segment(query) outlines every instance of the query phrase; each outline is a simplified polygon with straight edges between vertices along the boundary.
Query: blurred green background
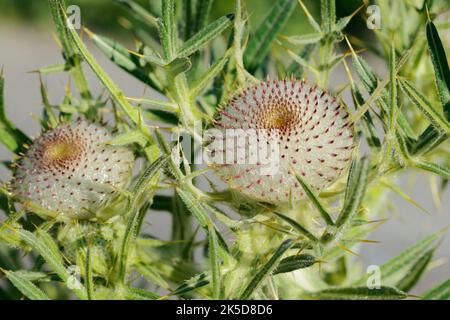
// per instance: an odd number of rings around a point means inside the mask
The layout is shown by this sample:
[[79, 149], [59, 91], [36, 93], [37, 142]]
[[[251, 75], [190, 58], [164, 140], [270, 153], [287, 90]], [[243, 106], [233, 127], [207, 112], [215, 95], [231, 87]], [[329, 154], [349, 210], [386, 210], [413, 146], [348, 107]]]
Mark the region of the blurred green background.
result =
[[[119, 0], [73, 0], [66, 1], [67, 5], [77, 5], [81, 8], [83, 24], [99, 31], [121, 35], [127, 35], [126, 31], [122, 28], [118, 22], [120, 17], [126, 17], [126, 13]], [[0, 16], [3, 22], [17, 22], [45, 26], [52, 22], [49, 18], [47, 1], [43, 0], [0, 0]], [[268, 10], [273, 4], [273, 0], [244, 0], [243, 2], [247, 9], [251, 12], [250, 23], [253, 26], [259, 24], [264, 17]], [[296, 10], [286, 26], [284, 32], [285, 34], [300, 33], [306, 33], [312, 30], [306, 19], [300, 18], [305, 16], [299, 5]], [[349, 15], [364, 2], [361, 0], [340, 0], [336, 2], [337, 17]], [[212, 16], [217, 17], [233, 11], [234, 1], [230, 0], [216, 0], [213, 5]], [[160, 6], [160, 0], [135, 0], [135, 1], [155, 14], [158, 14]], [[303, 0], [304, 3], [313, 15], [319, 19], [319, 1], [315, 0]], [[366, 23], [361, 19], [354, 19], [348, 28], [353, 31], [361, 30], [358, 26]]]

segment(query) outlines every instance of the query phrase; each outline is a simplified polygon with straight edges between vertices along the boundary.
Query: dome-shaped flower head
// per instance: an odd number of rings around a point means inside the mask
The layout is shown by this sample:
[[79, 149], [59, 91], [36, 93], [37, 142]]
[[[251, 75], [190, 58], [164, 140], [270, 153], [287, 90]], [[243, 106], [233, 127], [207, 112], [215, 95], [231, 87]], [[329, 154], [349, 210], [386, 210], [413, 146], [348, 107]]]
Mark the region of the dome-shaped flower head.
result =
[[100, 208], [117, 196], [119, 190], [129, 184], [134, 158], [133, 154], [127, 147], [113, 146], [106, 143], [112, 139], [111, 132], [105, 128], [82, 120], [72, 123], [63, 123], [41, 135], [27, 151], [25, 155], [19, 160], [18, 165], [12, 184], [12, 188], [15, 195], [25, 201], [31, 201], [46, 209], [74, 218], [83, 218], [92, 216]]
[[230, 100], [228, 104], [220, 110], [216, 120], [214, 133], [210, 134], [211, 142], [207, 147], [209, 162], [216, 167], [218, 175], [230, 184], [231, 188], [237, 189], [251, 198], [271, 203], [280, 203], [299, 200], [306, 195], [295, 175], [300, 175], [317, 193], [336, 180], [351, 160], [354, 144], [354, 129], [347, 110], [337, 98], [318, 88], [303, 81], [291, 80], [268, 80], [260, 84], [249, 88]]

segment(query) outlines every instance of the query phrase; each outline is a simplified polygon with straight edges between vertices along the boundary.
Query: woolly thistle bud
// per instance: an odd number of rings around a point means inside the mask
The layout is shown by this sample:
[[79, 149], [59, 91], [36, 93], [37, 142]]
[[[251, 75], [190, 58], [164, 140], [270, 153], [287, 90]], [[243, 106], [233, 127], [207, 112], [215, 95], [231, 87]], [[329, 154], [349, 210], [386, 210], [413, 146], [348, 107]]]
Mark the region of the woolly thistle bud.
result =
[[20, 160], [12, 184], [14, 194], [25, 201], [31, 201], [46, 209], [74, 218], [85, 218], [90, 216], [109, 201], [116, 197], [118, 190], [125, 187], [130, 180], [134, 158], [133, 154], [128, 148], [120, 146], [114, 146], [106, 144], [112, 137], [110, 131], [103, 127], [80, 120], [74, 123], [63, 123], [45, 133], [37, 139]]
[[231, 187], [254, 199], [271, 203], [279, 203], [298, 200], [306, 195], [295, 175], [299, 174], [316, 191], [320, 191], [337, 179], [351, 159], [354, 146], [354, 129], [347, 110], [338, 100], [316, 86], [311, 86], [304, 81], [290, 80], [268, 80], [261, 84], [248, 88], [232, 99], [227, 106], [221, 109], [215, 123], [215, 133], [211, 135], [211, 143], [207, 146], [210, 164], [216, 167], [218, 175], [229, 183]]

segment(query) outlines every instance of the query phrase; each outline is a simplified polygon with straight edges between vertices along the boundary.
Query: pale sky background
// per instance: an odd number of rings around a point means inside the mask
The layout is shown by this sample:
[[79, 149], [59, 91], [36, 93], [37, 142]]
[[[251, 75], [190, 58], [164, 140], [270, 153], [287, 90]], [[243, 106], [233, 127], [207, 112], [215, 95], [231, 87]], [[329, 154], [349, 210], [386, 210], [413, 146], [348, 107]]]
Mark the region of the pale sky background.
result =
[[[26, 72], [63, 61], [59, 51], [48, 29], [37, 26], [30, 27], [15, 25], [2, 25], [0, 20], [0, 66], [3, 65], [6, 79], [6, 88], [5, 92], [7, 113], [16, 125], [29, 135], [36, 136], [39, 130], [39, 126], [29, 113], [40, 115], [42, 108], [39, 86], [38, 75]], [[418, 178], [411, 189], [404, 188], [411, 197], [431, 212], [431, 216], [426, 214], [403, 199], [397, 196], [392, 197], [396, 210], [392, 211], [386, 204], [385, 215], [389, 220], [377, 230], [368, 237], [373, 240], [381, 240], [379, 244], [364, 244], [360, 253], [362, 261], [367, 265], [380, 264], [395, 256], [398, 252], [425, 236], [450, 224], [450, 210], [446, 201], [450, 196], [450, 187], [443, 197], [443, 209], [439, 212], [433, 203], [427, 179], [418, 174]], [[448, 236], [441, 244], [434, 259], [436, 267], [427, 274], [415, 288], [414, 293], [419, 293], [434, 284], [450, 277], [450, 241]], [[89, 45], [96, 57], [109, 74], [124, 91], [126, 95], [140, 97], [144, 90], [144, 86], [136, 80], [115, 66], [94, 48]], [[170, 232], [170, 217], [167, 213], [153, 212], [148, 215], [149, 231], [166, 239]], [[68, 76], [61, 74], [44, 76], [52, 104], [60, 102], [64, 94], [64, 88], [67, 83]], [[102, 86], [89, 69], [88, 76], [94, 92], [100, 93]], [[333, 85], [340, 84], [345, 80], [341, 69], [333, 77]], [[0, 160], [9, 160], [11, 155], [4, 147], [0, 145]], [[0, 168], [0, 178], [3, 182], [8, 179], [7, 170]], [[383, 66], [377, 66], [376, 62], [370, 61], [383, 75]], [[407, 180], [400, 178], [402, 188], [407, 185]]]

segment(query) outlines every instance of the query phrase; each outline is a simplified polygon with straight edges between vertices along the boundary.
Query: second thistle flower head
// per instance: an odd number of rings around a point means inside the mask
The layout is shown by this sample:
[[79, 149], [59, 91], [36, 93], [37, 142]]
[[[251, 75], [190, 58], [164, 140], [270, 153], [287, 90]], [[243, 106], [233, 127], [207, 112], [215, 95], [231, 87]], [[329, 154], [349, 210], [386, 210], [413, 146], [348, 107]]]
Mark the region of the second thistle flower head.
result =
[[33, 144], [19, 161], [12, 185], [14, 194], [25, 201], [31, 201], [46, 209], [74, 218], [84, 218], [89, 216], [115, 197], [120, 189], [125, 187], [130, 180], [134, 157], [132, 152], [126, 147], [114, 146], [106, 144], [112, 138], [110, 130], [103, 127], [80, 120], [74, 123], [63, 123], [45, 133], [35, 140]]
[[290, 80], [268, 80], [260, 84], [249, 88], [231, 100], [228, 105], [220, 110], [218, 119], [215, 121], [216, 133], [211, 135], [212, 142], [208, 147], [210, 163], [216, 166], [218, 174], [234, 188], [239, 190], [246, 195], [257, 200], [273, 203], [279, 203], [298, 200], [304, 196], [304, 192], [295, 175], [297, 172], [316, 191], [320, 191], [337, 179], [351, 159], [354, 146], [354, 129], [347, 110], [338, 100], [316, 86], [308, 84], [304, 81]]

